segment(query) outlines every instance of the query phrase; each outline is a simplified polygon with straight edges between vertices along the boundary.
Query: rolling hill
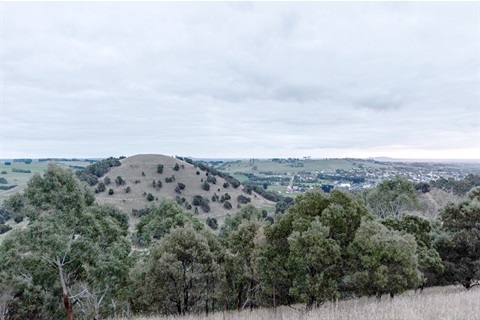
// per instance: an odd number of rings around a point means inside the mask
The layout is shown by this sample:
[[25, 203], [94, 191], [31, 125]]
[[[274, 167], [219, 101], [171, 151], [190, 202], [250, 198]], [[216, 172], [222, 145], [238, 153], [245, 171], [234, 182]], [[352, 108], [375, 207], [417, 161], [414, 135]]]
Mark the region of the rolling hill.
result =
[[[101, 204], [112, 204], [122, 209], [131, 215], [133, 224], [135, 224], [135, 215], [131, 213], [135, 210], [140, 210], [150, 205], [157, 203], [163, 198], [171, 199], [178, 202], [185, 208], [193, 213], [196, 212], [205, 219], [209, 217], [215, 218], [221, 223], [226, 215], [234, 213], [238, 207], [244, 205], [238, 201], [239, 196], [247, 197], [253, 205], [259, 208], [273, 208], [272, 204], [257, 194], [248, 195], [242, 191], [243, 187], [234, 188], [230, 185], [225, 186], [226, 180], [218, 176], [211, 176], [209, 184], [209, 191], [201, 187], [208, 179], [207, 172], [201, 170], [193, 165], [175, 158], [162, 155], [146, 154], [133, 156], [120, 160], [121, 165], [112, 167], [109, 172], [99, 179], [99, 183], [105, 181], [106, 176], [111, 180], [110, 184], [106, 185], [105, 191], [96, 193], [97, 202]], [[208, 201], [209, 211], [204, 210], [201, 205], [194, 205], [194, 198], [200, 196]], [[158, 165], [163, 165], [163, 173], [157, 173]], [[231, 209], [224, 208], [227, 201], [232, 205]], [[229, 200], [221, 201], [223, 195], [224, 199], [230, 196]], [[150, 202], [148, 199], [150, 193], [153, 198]], [[181, 183], [185, 186], [182, 191], [180, 187]], [[94, 189], [98, 188], [98, 184], [90, 188]], [[109, 189], [113, 189], [113, 194], [109, 194]], [[177, 164], [178, 171], [174, 169]], [[157, 187], [161, 181], [161, 187]], [[119, 184], [116, 180], [123, 182]], [[214, 196], [216, 200], [212, 201]]]

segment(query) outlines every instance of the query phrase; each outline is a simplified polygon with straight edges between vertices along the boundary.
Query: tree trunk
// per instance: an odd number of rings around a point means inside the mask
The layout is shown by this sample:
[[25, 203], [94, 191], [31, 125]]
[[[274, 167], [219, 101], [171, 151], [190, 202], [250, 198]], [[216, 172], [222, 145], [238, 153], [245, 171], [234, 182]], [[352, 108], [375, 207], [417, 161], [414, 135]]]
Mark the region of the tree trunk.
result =
[[64, 276], [63, 271], [63, 266], [60, 262], [59, 260], [55, 261], [55, 263], [57, 267], [62, 288], [63, 302], [67, 315], [67, 320], [73, 320], [73, 307], [71, 303], [70, 305], [68, 289], [66, 285]]

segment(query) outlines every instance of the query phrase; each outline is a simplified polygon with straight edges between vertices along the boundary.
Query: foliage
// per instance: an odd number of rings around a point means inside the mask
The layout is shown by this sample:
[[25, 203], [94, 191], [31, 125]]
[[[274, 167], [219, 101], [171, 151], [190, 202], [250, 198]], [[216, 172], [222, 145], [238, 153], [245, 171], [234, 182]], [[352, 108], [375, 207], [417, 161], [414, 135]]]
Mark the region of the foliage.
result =
[[247, 204], [247, 203], [251, 202], [251, 198], [247, 197], [243, 195], [239, 195], [237, 198], [238, 203], [243, 204]]
[[[264, 290], [274, 305], [282, 303], [292, 303], [297, 297], [308, 305], [317, 304], [327, 299], [336, 297], [340, 294], [345, 294], [351, 289], [344, 285], [349, 274], [353, 271], [350, 262], [356, 258], [348, 248], [352, 242], [363, 218], [373, 219], [360, 199], [355, 198], [339, 190], [334, 190], [328, 195], [318, 192], [310, 192], [296, 198], [294, 205], [275, 223], [265, 226], [265, 232], [266, 242], [261, 259], [264, 281]], [[314, 237], [316, 243], [325, 243], [333, 255], [339, 247], [340, 260], [334, 259], [324, 264], [325, 270], [318, 270], [309, 279], [298, 273], [298, 268], [314, 265], [315, 261], [294, 261], [301, 258], [301, 254], [292, 249], [298, 249], [304, 238], [302, 237]], [[325, 291], [320, 291], [312, 287], [316, 281], [317, 276], [325, 277]], [[319, 228], [320, 235], [313, 235], [312, 223]], [[301, 285], [310, 285], [301, 290], [300, 290]], [[318, 250], [313, 247], [307, 250]], [[291, 237], [294, 233], [296, 237]]]
[[125, 185], [126, 183], [126, 182], [121, 176], [117, 176], [117, 178], [115, 180], [116, 185], [118, 186]]
[[106, 189], [105, 183], [103, 182], [99, 182], [97, 188], [95, 190], [96, 193], [100, 193], [105, 191]]
[[201, 187], [202, 187], [203, 190], [208, 191], [210, 190], [210, 184], [206, 181], [204, 181]]
[[[83, 312], [86, 317], [110, 316], [114, 310], [97, 300], [88, 299], [87, 293], [101, 292], [107, 301], [122, 299], [123, 291], [122, 286], [127, 280], [130, 246], [126, 239], [128, 224], [127, 215], [111, 207], [93, 205], [93, 195], [71, 172], [54, 165], [49, 165], [43, 177], [36, 175], [30, 180], [22, 196], [23, 210], [29, 210], [30, 224], [26, 229], [19, 229], [9, 233], [0, 247], [0, 269], [8, 272], [7, 280], [14, 292], [10, 301], [10, 311], [13, 317], [26, 319], [72, 317], [74, 312]], [[63, 300], [64, 309], [58, 308]]]
[[173, 170], [178, 171], [179, 171], [180, 167], [178, 164], [179, 163], [176, 163], [173, 169]]
[[95, 185], [98, 181], [98, 178], [104, 175], [109, 172], [110, 168], [116, 166], [122, 165], [118, 158], [111, 157], [91, 164], [84, 169], [76, 172], [78, 178], [83, 181], [87, 182], [91, 186]]
[[338, 297], [336, 273], [336, 265], [341, 258], [341, 249], [339, 243], [333, 239], [329, 237], [329, 228], [323, 225], [318, 216], [311, 223], [305, 231], [293, 231], [288, 238], [290, 253], [288, 262], [291, 266], [293, 274], [292, 286], [289, 292], [300, 301], [311, 307], [326, 300], [328, 300]]
[[154, 200], [154, 196], [150, 193], [148, 193], [147, 198], [148, 201], [150, 202]]
[[365, 219], [362, 223], [357, 232], [351, 246], [357, 257], [356, 261], [356, 270], [350, 278], [355, 287], [357, 292], [370, 295], [375, 294], [378, 298], [383, 294], [389, 293], [393, 298], [393, 295], [415, 287], [420, 284], [421, 278], [418, 269], [416, 250], [417, 245], [413, 236], [409, 234], [401, 235], [398, 231], [390, 230], [378, 222], [370, 219]]
[[460, 281], [468, 288], [470, 279], [480, 279], [480, 187], [475, 187], [468, 193], [468, 199], [457, 203], [448, 203], [441, 211], [440, 216], [444, 233], [437, 240], [436, 247], [445, 263], [445, 281], [450, 282]]
[[157, 173], [161, 174], [162, 173], [163, 173], [164, 166], [162, 165], [164, 164], [158, 164], [157, 167]]
[[470, 174], [463, 179], [459, 180], [452, 178], [448, 178], [441, 177], [438, 179], [429, 183], [433, 187], [438, 188], [443, 190], [450, 191], [457, 195], [464, 196], [468, 191], [477, 186], [480, 186], [480, 175]]
[[221, 229], [220, 236], [230, 255], [226, 256], [225, 264], [225, 269], [227, 289], [230, 294], [226, 300], [226, 308], [231, 309], [235, 308], [239, 309], [247, 307], [253, 308], [262, 304], [261, 299], [261, 272], [259, 268], [259, 259], [263, 242], [260, 210], [251, 205], [247, 205], [238, 210], [233, 216], [228, 214]]
[[170, 232], [171, 229], [175, 227], [182, 227], [188, 225], [192, 225], [195, 229], [199, 230], [203, 228], [203, 225], [190, 213], [186, 211], [176, 203], [166, 200], [161, 200], [159, 204], [146, 208], [146, 212], [143, 212], [139, 221], [136, 226], [136, 232], [133, 237], [137, 245], [144, 246], [148, 246], [154, 240], [158, 240]]
[[147, 258], [144, 265], [140, 265], [135, 277], [135, 290], [132, 295], [132, 302], [134, 311], [151, 312], [169, 315], [173, 314], [184, 315], [190, 312], [208, 311], [215, 308], [215, 302], [216, 294], [215, 289], [221, 286], [217, 284], [222, 277], [222, 269], [214, 251], [219, 245], [212, 236], [191, 226], [187, 226], [174, 229], [151, 247], [150, 254]]
[[204, 212], [208, 212], [210, 211], [209, 200], [199, 195], [197, 195], [193, 197], [193, 199], [192, 204], [197, 207], [198, 206], [200, 206]]
[[399, 219], [390, 218], [381, 222], [383, 224], [393, 230], [399, 231], [403, 233], [411, 234], [415, 239], [417, 244], [418, 266], [419, 269], [422, 273], [422, 284], [427, 286], [434, 284], [439, 276], [443, 273], [444, 268], [439, 254], [434, 247], [433, 237], [431, 236], [432, 227], [429, 221], [418, 216], [406, 215]]
[[0, 224], [0, 234], [1, 234], [5, 233], [11, 230], [13, 228], [9, 226], [10, 225]]
[[216, 218], [207, 217], [206, 222], [206, 223], [211, 229], [216, 230], [218, 229], [218, 222]]
[[418, 202], [414, 185], [403, 177], [397, 176], [394, 180], [383, 180], [376, 188], [371, 190], [367, 195], [366, 202], [369, 208], [374, 212], [376, 216], [381, 218], [394, 217], [400, 217], [405, 213], [419, 208]]

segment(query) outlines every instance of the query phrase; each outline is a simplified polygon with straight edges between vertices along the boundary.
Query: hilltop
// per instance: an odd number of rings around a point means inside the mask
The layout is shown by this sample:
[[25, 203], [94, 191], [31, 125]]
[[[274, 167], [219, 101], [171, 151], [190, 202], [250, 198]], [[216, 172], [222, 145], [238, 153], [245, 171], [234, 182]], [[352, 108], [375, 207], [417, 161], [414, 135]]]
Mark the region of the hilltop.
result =
[[[120, 160], [121, 165], [110, 168], [109, 172], [99, 179], [99, 183], [90, 187], [97, 190], [102, 182], [106, 184], [104, 191], [96, 193], [97, 202], [101, 204], [112, 204], [129, 213], [135, 222], [135, 215], [131, 213], [156, 203], [163, 198], [173, 199], [192, 213], [196, 212], [205, 219], [209, 217], [216, 218], [220, 223], [227, 214], [232, 214], [245, 203], [238, 202], [239, 197], [259, 208], [272, 206], [270, 202], [255, 193], [249, 195], [242, 191], [244, 186], [234, 187], [223, 178], [204, 171], [193, 164], [169, 156], [153, 154], [145, 154], [128, 157]], [[202, 197], [208, 206], [198, 205], [198, 195]], [[163, 166], [162, 174], [158, 172], [158, 165]], [[225, 202], [231, 203], [231, 209], [226, 208]], [[205, 190], [205, 183], [209, 184], [209, 190]], [[104, 182], [110, 180], [109, 184]]]

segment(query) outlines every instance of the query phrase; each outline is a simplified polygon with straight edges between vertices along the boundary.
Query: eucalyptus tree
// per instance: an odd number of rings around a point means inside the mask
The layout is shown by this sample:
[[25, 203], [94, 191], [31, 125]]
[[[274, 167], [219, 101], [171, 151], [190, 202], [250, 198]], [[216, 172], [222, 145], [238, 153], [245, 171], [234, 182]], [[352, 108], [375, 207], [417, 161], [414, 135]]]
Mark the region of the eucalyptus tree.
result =
[[15, 210], [25, 211], [30, 221], [26, 228], [13, 231], [5, 238], [0, 247], [0, 269], [5, 270], [7, 282], [14, 292], [14, 298], [9, 300], [11, 318], [58, 318], [65, 314], [68, 319], [73, 319], [74, 309], [88, 316], [97, 317], [113, 313], [103, 301], [121, 299], [122, 289], [127, 280], [129, 263], [128, 256], [131, 247], [127, 239], [128, 217], [116, 208], [95, 205], [92, 192], [81, 182], [77, 179], [73, 172], [55, 165], [49, 165], [43, 176], [37, 174], [29, 181], [24, 193], [16, 196], [22, 198], [22, 205]]

